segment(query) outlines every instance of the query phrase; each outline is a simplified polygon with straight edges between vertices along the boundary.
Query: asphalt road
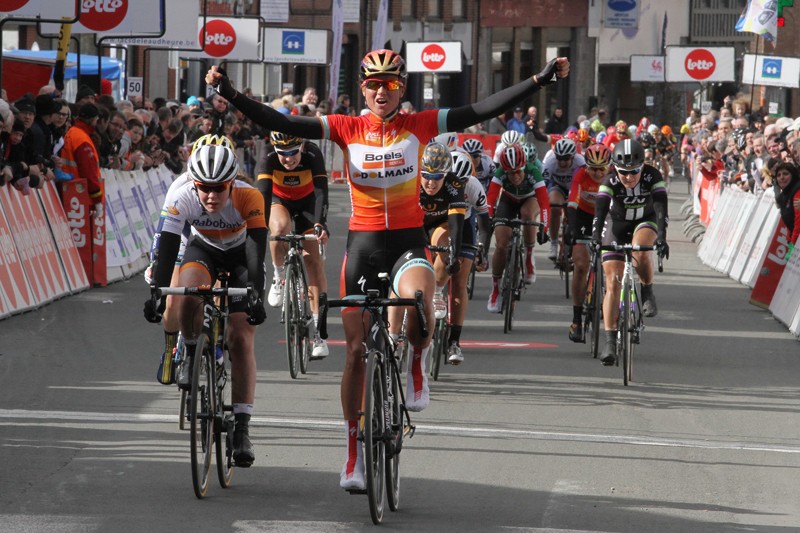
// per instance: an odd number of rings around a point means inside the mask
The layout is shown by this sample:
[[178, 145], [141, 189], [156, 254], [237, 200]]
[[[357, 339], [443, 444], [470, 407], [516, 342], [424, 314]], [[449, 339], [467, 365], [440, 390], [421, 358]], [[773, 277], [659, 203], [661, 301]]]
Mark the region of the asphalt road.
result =
[[[401, 511], [386, 514], [382, 528], [406, 531], [796, 531], [800, 526], [800, 411], [798, 342], [764, 311], [748, 305], [748, 290], [699, 263], [694, 244], [682, 239], [678, 207], [685, 197], [675, 193], [672, 202], [671, 258], [656, 279], [660, 316], [649, 320], [638, 351], [633, 385], [623, 388], [621, 368], [603, 366], [588, 356], [588, 347], [566, 339], [572, 311], [556, 271], [537, 248], [538, 282], [523, 296], [514, 332], [503, 335], [501, 317], [485, 312], [490, 279], [480, 276], [464, 334], [465, 364], [444, 368], [441, 380], [432, 384], [432, 405], [414, 418], [418, 431], [402, 452]], [[156, 384], [155, 373], [162, 344], [161, 328], [145, 323], [140, 310], [148, 292], [141, 277], [63, 299], [36, 311], [0, 322], [0, 463], [0, 531], [306, 531], [354, 531], [372, 529], [366, 497], [349, 495], [337, 486], [345, 447], [339, 400], [339, 381], [343, 358], [341, 327], [332, 319], [332, 354], [297, 380], [290, 379], [276, 310], [258, 332], [258, 389], [253, 431], [257, 457], [253, 468], [237, 470], [230, 490], [212, 485], [208, 499], [197, 501], [191, 489], [188, 434], [178, 429], [178, 389]], [[347, 190], [339, 185], [332, 190], [332, 240], [326, 265], [332, 291], [336, 292], [349, 210]]]

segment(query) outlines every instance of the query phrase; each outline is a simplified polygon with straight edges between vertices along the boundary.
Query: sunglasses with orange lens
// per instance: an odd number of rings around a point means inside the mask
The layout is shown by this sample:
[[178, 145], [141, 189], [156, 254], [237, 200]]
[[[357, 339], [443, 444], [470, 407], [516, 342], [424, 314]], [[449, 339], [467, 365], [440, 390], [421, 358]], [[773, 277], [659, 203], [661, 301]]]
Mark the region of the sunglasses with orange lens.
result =
[[362, 84], [362, 86], [370, 90], [375, 91], [379, 90], [382, 87], [389, 91], [396, 91], [401, 89], [404, 85], [398, 80], [381, 80], [374, 79], [370, 80], [365, 80]]

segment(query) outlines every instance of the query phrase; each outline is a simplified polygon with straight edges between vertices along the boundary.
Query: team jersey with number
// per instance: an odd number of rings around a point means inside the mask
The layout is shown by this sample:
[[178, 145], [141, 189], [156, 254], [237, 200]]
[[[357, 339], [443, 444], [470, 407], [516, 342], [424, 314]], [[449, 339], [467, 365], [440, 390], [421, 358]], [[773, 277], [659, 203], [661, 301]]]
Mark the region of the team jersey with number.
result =
[[473, 213], [480, 215], [488, 213], [488, 207], [485, 190], [479, 180], [474, 176], [469, 175], [466, 179], [461, 179], [465, 186], [465, 197], [467, 208], [465, 214], [465, 218], [471, 217]]
[[594, 214], [595, 210], [595, 204], [600, 184], [593, 179], [587, 171], [585, 166], [574, 175], [568, 199], [568, 208], [575, 208], [590, 214]]
[[654, 197], [666, 203], [666, 185], [660, 172], [652, 166], [644, 164], [640, 180], [635, 187], [628, 189], [621, 182], [616, 173], [607, 175], [600, 186], [597, 195], [597, 199], [606, 198], [611, 199], [610, 212], [612, 220], [627, 221], [650, 219], [656, 216], [653, 205]]
[[294, 169], [288, 170], [281, 164], [277, 153], [273, 152], [266, 157], [263, 170], [257, 176], [259, 180], [263, 179], [272, 181], [272, 194], [287, 200], [299, 200], [314, 192], [313, 178], [327, 176], [323, 160], [307, 152], [302, 153], [300, 162]]
[[200, 203], [193, 181], [188, 180], [181, 185], [170, 190], [164, 202], [161, 214], [163, 221], [162, 231], [180, 235], [186, 223], [191, 226], [191, 239], [196, 238], [211, 246], [224, 251], [240, 245], [245, 242], [247, 228], [266, 228], [263, 196], [259, 191], [246, 183], [239, 181], [235, 181], [228, 201], [222, 210], [216, 213], [208, 213]]
[[343, 150], [351, 197], [352, 213], [348, 229], [356, 231], [371, 231], [403, 229], [421, 227], [424, 215], [420, 202], [420, 160], [428, 140], [446, 130], [447, 109], [426, 111], [409, 115], [398, 114], [385, 122], [371, 113], [356, 117], [341, 115], [327, 115], [320, 118], [324, 132], [324, 137], [332, 140]]

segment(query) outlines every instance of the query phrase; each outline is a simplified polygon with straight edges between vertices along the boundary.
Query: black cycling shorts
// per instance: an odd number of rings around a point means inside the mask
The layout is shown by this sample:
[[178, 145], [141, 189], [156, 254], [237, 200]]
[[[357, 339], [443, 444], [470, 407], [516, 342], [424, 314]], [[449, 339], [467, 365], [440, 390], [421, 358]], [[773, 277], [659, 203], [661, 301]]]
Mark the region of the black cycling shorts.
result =
[[315, 196], [313, 193], [297, 200], [293, 200], [285, 199], [273, 194], [272, 201], [272, 205], [280, 205], [286, 208], [293, 222], [295, 234], [302, 234], [313, 228], [315, 223], [314, 217], [315, 203]]
[[[210, 274], [213, 285], [216, 281], [220, 272], [229, 272], [229, 287], [243, 288], [247, 286], [248, 278], [247, 260], [244, 244], [226, 251], [218, 249], [204, 243], [198, 239], [194, 238], [187, 244], [181, 265], [181, 269], [188, 268], [190, 263], [194, 263], [193, 267], [199, 265]], [[229, 309], [230, 313], [239, 312], [248, 312], [248, 302], [245, 296], [231, 296], [229, 300]]]
[[575, 233], [574, 238], [578, 240], [591, 240], [592, 235], [594, 215], [581, 209], [577, 209], [576, 223], [577, 227], [574, 229]]
[[[623, 220], [613, 220], [609, 214], [605, 220], [602, 232], [602, 245], [609, 245], [613, 243], [620, 244], [630, 244], [635, 233], [644, 228], [649, 228], [655, 233], [657, 230], [657, 222], [653, 219], [645, 218], [631, 221]], [[615, 260], [620, 261], [624, 261], [625, 257], [622, 252], [604, 251], [602, 258], [603, 262]]]
[[424, 266], [433, 271], [426, 245], [425, 233], [422, 228], [410, 228], [410, 229], [375, 231], [349, 231], [346, 250], [341, 272], [340, 297], [366, 295], [368, 289], [381, 289], [378, 276], [382, 272], [389, 273], [393, 290], [397, 292], [396, 284], [401, 273], [408, 268], [415, 266]]

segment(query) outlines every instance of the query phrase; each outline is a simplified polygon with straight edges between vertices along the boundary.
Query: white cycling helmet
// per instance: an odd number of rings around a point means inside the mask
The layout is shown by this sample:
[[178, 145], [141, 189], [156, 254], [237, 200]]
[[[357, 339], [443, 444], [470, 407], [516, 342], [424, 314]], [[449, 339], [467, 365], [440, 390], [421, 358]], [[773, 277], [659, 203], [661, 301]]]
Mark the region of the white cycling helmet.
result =
[[234, 151], [223, 145], [208, 144], [196, 149], [191, 155], [188, 162], [187, 169], [190, 176], [194, 181], [206, 184], [220, 184], [232, 181], [239, 175], [239, 165]]
[[577, 152], [577, 148], [575, 144], [571, 139], [564, 137], [565, 138], [558, 139], [553, 148], [553, 151], [556, 157], [574, 156]]
[[526, 157], [527, 162], [531, 163], [535, 161], [538, 157], [537, 149], [534, 144], [530, 143], [524, 143], [522, 147]]
[[454, 148], [458, 145], [458, 134], [451, 132], [447, 132], [436, 136], [431, 142], [437, 142], [444, 145], [448, 150], [452, 150]]
[[474, 175], [472, 159], [466, 152], [460, 151], [454, 151], [450, 153], [453, 161], [452, 166], [452, 172], [458, 177], [463, 179], [469, 176]]
[[512, 130], [508, 130], [501, 135], [501, 141], [504, 145], [508, 146], [517, 145], [521, 144], [523, 139], [523, 135], [516, 131]]
[[651, 135], [655, 135], [656, 133], [660, 133], [660, 130], [657, 125], [653, 124], [650, 124], [647, 129], [647, 132], [651, 134]]
[[479, 155], [483, 152], [484, 148], [483, 144], [479, 139], [470, 138], [463, 141], [462, 148], [472, 156], [474, 157]]

